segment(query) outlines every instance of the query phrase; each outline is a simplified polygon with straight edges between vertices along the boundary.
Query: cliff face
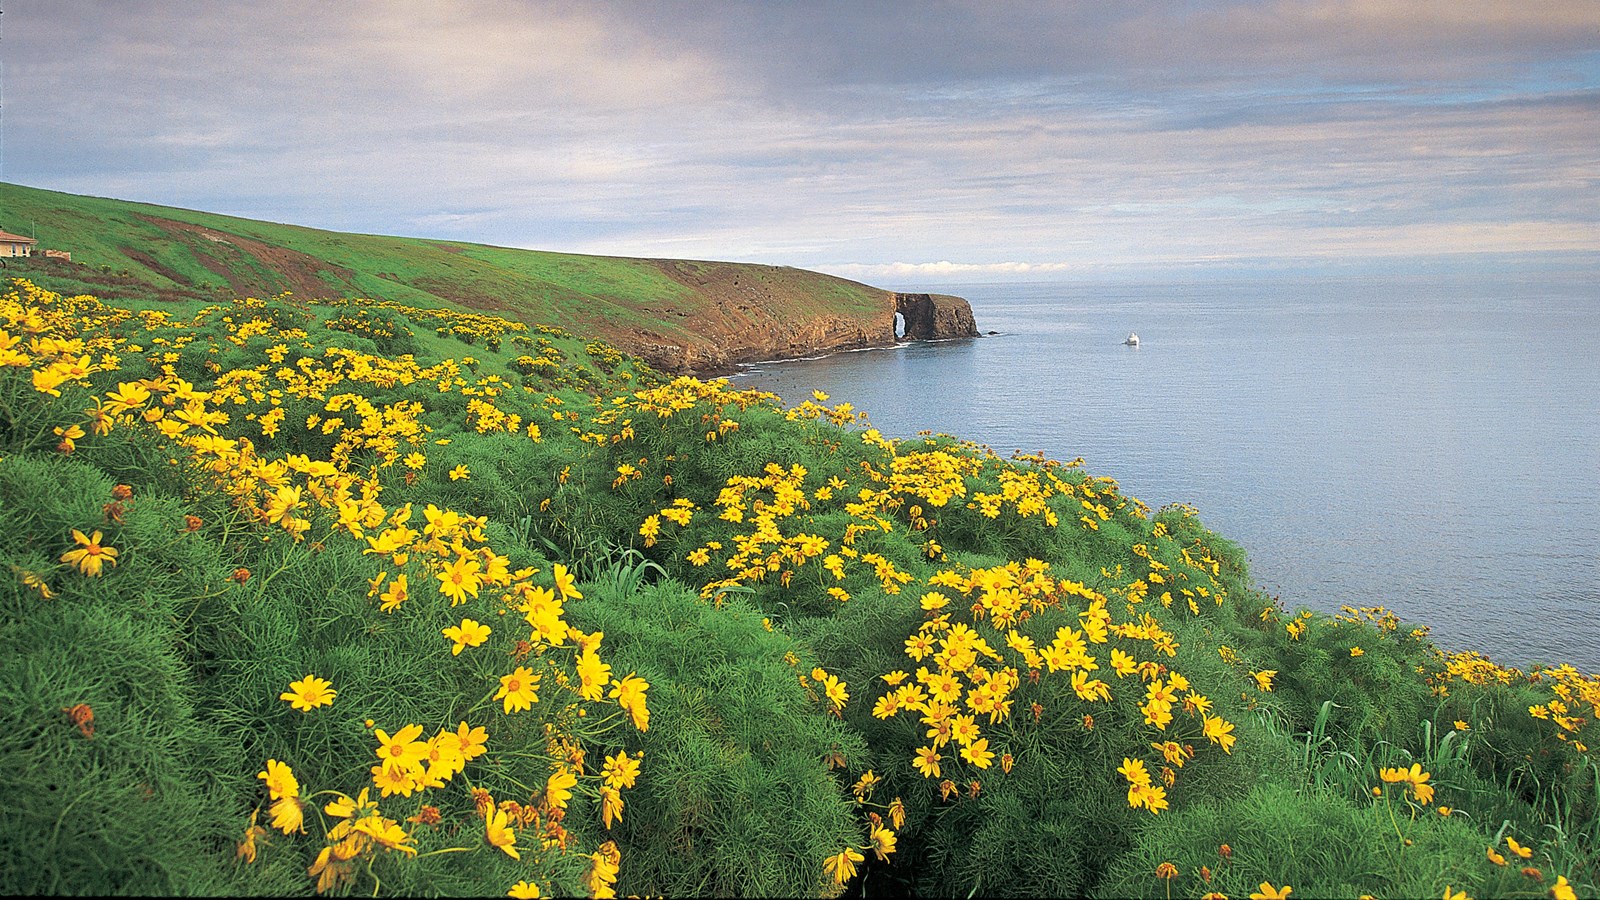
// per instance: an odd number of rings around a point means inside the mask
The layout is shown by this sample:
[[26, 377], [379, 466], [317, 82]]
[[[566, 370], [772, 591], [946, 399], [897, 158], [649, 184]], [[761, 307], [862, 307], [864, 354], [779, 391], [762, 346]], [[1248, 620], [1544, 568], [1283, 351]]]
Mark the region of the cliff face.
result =
[[977, 336], [977, 329], [970, 306], [963, 298], [944, 295], [894, 293], [808, 271], [776, 267], [660, 260], [656, 265], [693, 293], [693, 306], [669, 304], [665, 309], [680, 327], [671, 330], [643, 328], [632, 322], [596, 323], [596, 331], [608, 340], [665, 371], [708, 375], [728, 372], [739, 363], [798, 358], [851, 349], [890, 346], [896, 341], [895, 314], [905, 317], [905, 338], [919, 340]]
[[970, 305], [965, 299], [949, 295], [897, 293], [893, 295], [896, 309], [904, 318], [904, 338], [915, 340], [931, 340], [978, 336], [978, 331]]

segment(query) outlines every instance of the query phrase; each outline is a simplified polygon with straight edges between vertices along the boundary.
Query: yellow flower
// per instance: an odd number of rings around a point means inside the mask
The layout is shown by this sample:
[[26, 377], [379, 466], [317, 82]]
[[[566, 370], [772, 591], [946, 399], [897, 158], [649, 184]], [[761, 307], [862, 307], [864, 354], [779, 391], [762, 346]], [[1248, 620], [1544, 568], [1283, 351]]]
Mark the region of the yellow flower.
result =
[[1486, 852], [1487, 858], [1492, 862], [1499, 866], [1506, 866], [1507, 862], [1504, 856], [1499, 853], [1492, 847], [1487, 847]]
[[507, 896], [521, 900], [535, 900], [543, 896], [537, 885], [524, 880], [516, 883], [507, 891]]
[[106, 406], [107, 413], [111, 415], [118, 415], [144, 405], [151, 397], [150, 391], [137, 382], [121, 382], [116, 390], [107, 394], [106, 399], [110, 401]]
[[1278, 674], [1277, 670], [1264, 670], [1257, 672], [1251, 672], [1250, 675], [1255, 681], [1259, 690], [1266, 692], [1272, 691], [1272, 680]]
[[895, 851], [897, 839], [894, 832], [881, 826], [876, 826], [871, 829], [870, 842], [877, 857], [882, 861], [887, 862], [889, 856]]
[[464, 648], [470, 646], [474, 647], [482, 645], [491, 632], [490, 627], [477, 622], [469, 618], [464, 618], [458, 626], [452, 626], [442, 629], [442, 633], [453, 641], [452, 655], [459, 655]]
[[78, 567], [86, 576], [97, 577], [101, 575], [104, 563], [108, 561], [115, 567], [119, 550], [102, 545], [102, 532], [96, 529], [91, 536], [85, 536], [81, 531], [73, 529], [73, 537], [79, 547], [68, 551], [60, 557], [61, 561]]
[[422, 725], [408, 724], [392, 737], [383, 729], [375, 729], [374, 733], [380, 744], [376, 754], [385, 770], [398, 770], [403, 771], [419, 768], [428, 751], [427, 744], [417, 740], [423, 732]]
[[1251, 900], [1286, 900], [1292, 891], [1292, 887], [1286, 884], [1282, 889], [1274, 888], [1269, 882], [1262, 882], [1258, 892], [1252, 892], [1249, 896]]
[[1532, 855], [1532, 849], [1521, 845], [1508, 835], [1506, 839], [1509, 849], [1519, 857], [1523, 859], [1529, 859]]
[[969, 762], [981, 769], [989, 767], [996, 755], [987, 749], [988, 745], [988, 738], [980, 738], [970, 745], [961, 749], [960, 755]]
[[1564, 876], [1559, 876], [1557, 881], [1552, 887], [1549, 892], [1554, 900], [1577, 900], [1574, 890]]
[[274, 759], [269, 759], [266, 764], [265, 770], [257, 774], [258, 779], [264, 780], [268, 786], [270, 799], [275, 801], [285, 797], [291, 797], [298, 796], [300, 788], [298, 782], [289, 766]]
[[556, 589], [563, 599], [582, 599], [583, 595], [577, 590], [575, 585], [576, 579], [563, 564], [558, 563], [553, 566], [552, 572]]
[[1472, 898], [1463, 891], [1458, 892], [1453, 890], [1448, 884], [1443, 895], [1443, 900], [1472, 900]]
[[541, 678], [526, 667], [518, 666], [513, 673], [500, 677], [501, 686], [493, 699], [502, 700], [505, 714], [527, 710], [538, 701], [537, 689]]
[[290, 691], [280, 693], [280, 699], [290, 702], [293, 708], [300, 711], [309, 711], [320, 706], [331, 704], [338, 692], [330, 687], [332, 682], [309, 674], [302, 679], [289, 684]]
[[1232, 733], [1234, 729], [1233, 724], [1227, 722], [1220, 717], [1205, 716], [1203, 729], [1206, 737], [1213, 742], [1219, 744], [1225, 752], [1231, 755], [1231, 748], [1237, 739]]
[[428, 751], [425, 757], [428, 766], [425, 780], [442, 782], [448, 780], [465, 767], [465, 760], [455, 734], [442, 730], [427, 742]]
[[633, 787], [640, 772], [640, 758], [630, 757], [626, 752], [620, 752], [614, 756], [607, 756], [602, 771], [602, 777], [607, 785], [620, 790]]
[[470, 474], [470, 469], [464, 464], [460, 464], [449, 471], [449, 476], [452, 481], [456, 481], [469, 478]]
[[411, 771], [401, 768], [388, 768], [381, 764], [372, 766], [370, 770], [375, 785], [381, 789], [381, 796], [386, 797], [397, 794], [407, 798], [419, 787]]
[[464, 761], [469, 761], [486, 753], [486, 746], [487, 736], [486, 729], [482, 727], [472, 728], [464, 720], [453, 735], [458, 744], [458, 750]]
[[1117, 771], [1124, 776], [1130, 784], [1139, 785], [1147, 785], [1151, 783], [1150, 776], [1143, 761], [1125, 757], [1122, 764]]
[[1363, 648], [1359, 647], [1352, 647], [1350, 650], [1350, 657], [1358, 657], [1364, 655], [1365, 652]]
[[403, 573], [398, 575], [380, 597], [381, 602], [380, 609], [385, 612], [392, 612], [405, 602], [409, 596], [407, 575]]
[[603, 823], [608, 830], [612, 827], [613, 822], [620, 821], [624, 806], [619, 790], [609, 786], [602, 786], [599, 791], [601, 803]]
[[475, 598], [478, 594], [481, 581], [479, 574], [481, 567], [476, 557], [463, 555], [458, 557], [435, 576], [440, 582], [440, 592], [450, 598], [452, 606], [465, 602], [468, 594]]
[[646, 692], [650, 686], [648, 682], [632, 673], [627, 676], [614, 684], [612, 690], [607, 694], [608, 698], [617, 700], [622, 707], [629, 712], [636, 727], [640, 732], [648, 731], [649, 715]]
[[245, 832], [244, 839], [237, 847], [236, 856], [242, 859], [248, 864], [254, 863], [257, 856], [257, 849], [256, 842], [258, 838], [267, 835], [266, 830], [257, 824], [259, 813], [259, 808], [252, 812], [250, 823]]
[[601, 699], [606, 685], [610, 682], [611, 667], [602, 661], [595, 652], [582, 652], [576, 662], [576, 667], [581, 680], [580, 694], [587, 700], [595, 701]]
[[515, 846], [516, 836], [508, 822], [507, 813], [503, 810], [496, 808], [490, 808], [485, 818], [486, 826], [486, 836], [489, 843], [505, 852], [511, 858], [520, 860], [520, 855]]
[[572, 789], [577, 783], [577, 776], [563, 767], [548, 777], [545, 793], [545, 799], [548, 806], [552, 809], [565, 809], [572, 795]]
[[304, 808], [302, 802], [296, 796], [284, 796], [273, 803], [270, 810], [272, 827], [276, 828], [285, 834], [304, 831]]
[[914, 765], [926, 778], [936, 778], [941, 776], [940, 762], [943, 758], [935, 748], [925, 747], [918, 747], [913, 760]]
[[856, 874], [854, 863], [863, 861], [865, 856], [851, 848], [847, 848], [838, 854], [827, 858], [823, 865], [824, 871], [832, 876], [837, 884], [844, 884]]

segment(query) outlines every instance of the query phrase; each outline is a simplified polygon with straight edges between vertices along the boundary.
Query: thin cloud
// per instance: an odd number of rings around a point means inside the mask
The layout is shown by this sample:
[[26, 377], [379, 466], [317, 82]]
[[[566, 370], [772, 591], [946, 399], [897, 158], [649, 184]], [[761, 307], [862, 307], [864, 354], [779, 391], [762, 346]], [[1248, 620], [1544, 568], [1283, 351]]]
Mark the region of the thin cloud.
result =
[[334, 228], [596, 253], [734, 259], [932, 278], [1008, 272], [1054, 276], [1112, 266], [1370, 254], [1580, 253], [1600, 220], [1594, 123], [1600, 116], [1600, 61], [1592, 2], [1387, 4], [1373, 2], [1133, 4], [945, 3], [908, 10], [895, 4], [534, 3], [482, 0], [450, 5], [367, 1], [334, 8], [307, 0], [238, 6], [33, 0], [7, 9], [6, 176], [29, 184]]

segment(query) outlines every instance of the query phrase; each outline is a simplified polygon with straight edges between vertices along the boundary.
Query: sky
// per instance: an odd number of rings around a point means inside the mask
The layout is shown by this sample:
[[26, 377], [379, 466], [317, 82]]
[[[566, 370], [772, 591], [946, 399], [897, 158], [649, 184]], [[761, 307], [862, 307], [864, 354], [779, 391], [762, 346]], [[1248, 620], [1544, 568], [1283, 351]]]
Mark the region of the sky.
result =
[[284, 0], [218, 3], [171, 0], [4, 0], [0, 5], [2, 180], [39, 187], [334, 229], [599, 254], [748, 261], [815, 269], [877, 284], [1089, 277], [1134, 273], [1600, 266], [1600, 2], [1589, 0], [1186, 2], [544, 2], [517, 0]]

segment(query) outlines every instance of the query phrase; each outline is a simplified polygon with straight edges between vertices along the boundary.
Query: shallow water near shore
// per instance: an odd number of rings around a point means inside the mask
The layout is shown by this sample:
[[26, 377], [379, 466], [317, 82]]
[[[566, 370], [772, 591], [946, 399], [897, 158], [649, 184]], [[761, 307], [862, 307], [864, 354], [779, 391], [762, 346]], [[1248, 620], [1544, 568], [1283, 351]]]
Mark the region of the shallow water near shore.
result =
[[[1600, 288], [1582, 277], [1475, 276], [1118, 284], [1042, 283], [918, 286], [970, 299], [980, 330], [998, 335], [746, 367], [732, 381], [799, 403], [815, 388], [865, 410], [884, 435], [907, 438], [925, 429], [979, 441], [1005, 456], [1017, 449], [1067, 461], [1082, 455], [1089, 473], [1116, 478], [1124, 491], [1156, 508], [1173, 501], [1194, 504], [1209, 527], [1246, 547], [1254, 580], [1291, 609], [1386, 605], [1412, 623], [1429, 625], [1445, 650], [1475, 649], [1510, 665], [1565, 662], [1600, 673]], [[1138, 348], [1121, 344], [1131, 330], [1141, 336]]]

